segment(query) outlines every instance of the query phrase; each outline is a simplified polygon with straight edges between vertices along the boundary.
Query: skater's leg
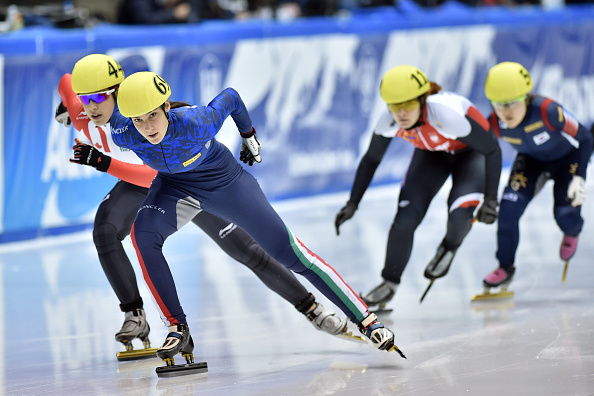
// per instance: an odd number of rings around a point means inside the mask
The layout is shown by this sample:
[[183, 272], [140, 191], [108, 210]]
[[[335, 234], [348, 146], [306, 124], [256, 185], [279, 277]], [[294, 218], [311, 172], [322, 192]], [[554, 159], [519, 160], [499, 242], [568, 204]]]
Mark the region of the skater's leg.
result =
[[472, 225], [474, 212], [480, 203], [484, 192], [485, 180], [485, 170], [484, 156], [475, 151], [471, 151], [466, 153], [455, 155], [452, 173], [452, 188], [448, 197], [448, 219], [446, 233], [442, 243], [446, 250], [457, 250], [470, 230]]
[[249, 268], [266, 286], [295, 306], [310, 296], [307, 290], [291, 272], [271, 257], [244, 231], [236, 225], [202, 210], [192, 221], [197, 225], [231, 257]]
[[132, 230], [131, 237], [143, 274], [146, 283], [161, 314], [161, 318], [167, 326], [186, 324], [186, 317], [180, 304], [175, 285], [169, 266], [163, 254], [163, 245], [166, 239], [193, 218], [200, 210], [200, 204], [197, 200], [185, 197], [185, 193], [180, 191], [172, 184], [165, 181], [158, 176], [154, 180], [148, 195], [138, 211]]
[[270, 289], [289, 302], [313, 324], [316, 329], [321, 330], [333, 335], [339, 335], [346, 332], [347, 321], [339, 317], [335, 313], [325, 310], [323, 306], [315, 301], [315, 297], [297, 280], [293, 273], [279, 263], [269, 255], [244, 231], [236, 225], [204, 211], [202, 211], [191, 221], [197, 225], [230, 256], [247, 267]]
[[221, 190], [204, 204], [204, 209], [218, 216], [231, 220], [251, 235], [258, 244], [277, 261], [287, 268], [306, 277], [310, 282], [346, 314], [349, 318], [358, 323], [368, 314], [366, 306], [334, 270], [329, 265], [303, 245], [288, 229], [263, 194], [256, 180], [248, 172], [243, 172], [241, 176]]
[[505, 188], [501, 199], [498, 219], [497, 242], [497, 249], [496, 256], [500, 267], [507, 268], [514, 267], [515, 257], [519, 241], [519, 221], [529, 203], [533, 198], [535, 194], [537, 186], [542, 187], [539, 182], [543, 171], [538, 163], [524, 156], [518, 155], [514, 161], [508, 184]]
[[574, 237], [579, 235], [582, 229], [584, 221], [581, 215], [581, 206], [572, 207], [567, 197], [567, 191], [571, 180], [573, 176], [568, 170], [567, 167], [560, 167], [561, 170], [553, 174], [554, 184], [553, 190], [554, 196], [554, 214], [555, 220], [562, 231], [566, 235]]
[[584, 221], [581, 215], [581, 205], [576, 207], [571, 206], [570, 202], [567, 198], [567, 191], [573, 176], [572, 170], [576, 169], [572, 165], [577, 163], [577, 151], [576, 153], [560, 160], [551, 166], [557, 171], [552, 172], [552, 176], [554, 180], [554, 186], [553, 190], [554, 198], [554, 218], [564, 235], [560, 247], [560, 255], [561, 259], [566, 261], [566, 270], [568, 261], [573, 257], [577, 249], [579, 234], [581, 233]]
[[449, 167], [438, 153], [432, 153], [416, 149], [402, 184], [399, 199], [397, 213], [388, 236], [385, 264], [381, 275], [384, 280], [399, 284], [403, 273], [410, 258], [412, 250], [415, 232], [425, 215], [432, 200], [448, 178], [450, 172]]
[[148, 189], [120, 181], [114, 187], [105, 197], [99, 207], [95, 217], [93, 232], [93, 239], [102, 268], [108, 280], [120, 302], [120, 307], [123, 312], [132, 311], [143, 307], [134, 270], [122, 244], [122, 240], [129, 234], [138, 208], [146, 196]]

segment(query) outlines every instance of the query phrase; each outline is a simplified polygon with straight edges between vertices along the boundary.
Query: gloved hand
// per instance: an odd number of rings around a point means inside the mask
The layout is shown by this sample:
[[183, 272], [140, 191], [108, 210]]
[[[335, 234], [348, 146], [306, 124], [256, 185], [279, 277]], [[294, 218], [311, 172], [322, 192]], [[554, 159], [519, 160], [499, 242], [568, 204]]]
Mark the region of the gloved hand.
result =
[[64, 106], [63, 102], [60, 102], [60, 103], [56, 109], [55, 114], [55, 120], [65, 126], [69, 126], [71, 125], [71, 121], [66, 107]]
[[586, 191], [585, 182], [584, 178], [580, 176], [574, 175], [569, 185], [568, 189], [567, 196], [570, 201], [572, 206], [575, 207], [582, 205], [585, 200], [586, 196]]
[[110, 156], [104, 154], [90, 145], [81, 142], [77, 139], [75, 139], [76, 145], [73, 146], [74, 153], [74, 157], [69, 160], [72, 163], [76, 163], [82, 165], [86, 165], [91, 166], [95, 168], [100, 171], [105, 172], [108, 170], [111, 160]]
[[335, 222], [336, 232], [339, 236], [339, 226], [346, 221], [353, 217], [354, 214], [358, 207], [358, 205], [351, 201], [348, 201], [346, 205], [342, 208], [336, 216]]
[[496, 197], [492, 197], [486, 196], [484, 199], [483, 203], [479, 209], [477, 213], [477, 220], [486, 224], [490, 224], [494, 223], [498, 216], [497, 208], [498, 204]]
[[240, 154], [240, 160], [245, 163], [249, 164], [250, 167], [255, 162], [261, 163], [260, 150], [261, 144], [255, 136], [256, 132], [253, 126], [249, 133], [240, 133], [242, 140], [242, 144]]

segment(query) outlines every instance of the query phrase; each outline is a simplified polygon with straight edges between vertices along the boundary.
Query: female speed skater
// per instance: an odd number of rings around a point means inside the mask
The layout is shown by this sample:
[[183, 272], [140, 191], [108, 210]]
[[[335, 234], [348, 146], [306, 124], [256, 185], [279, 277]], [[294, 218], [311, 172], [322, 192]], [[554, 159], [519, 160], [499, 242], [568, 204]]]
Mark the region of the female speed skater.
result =
[[[104, 272], [120, 302], [120, 309], [125, 313], [124, 324], [114, 338], [125, 345], [130, 354], [122, 353], [117, 357], [140, 357], [145, 353], [154, 355], [155, 349], [147, 350], [150, 346], [148, 339], [150, 328], [146, 318], [133, 267], [122, 245], [122, 240], [129, 235], [137, 212], [147, 195], [149, 186], [158, 172], [142, 162], [134, 152], [117, 148], [111, 137], [109, 120], [116, 106], [115, 98], [119, 85], [124, 79], [124, 73], [120, 65], [112, 57], [101, 54], [93, 54], [83, 58], [76, 63], [71, 75], [67, 74], [62, 77], [58, 89], [62, 102], [56, 111], [56, 119], [66, 125], [72, 124], [79, 135], [70, 162], [93, 167], [99, 171], [106, 172], [119, 179], [99, 205], [94, 221], [93, 240]], [[296, 278], [292, 273], [267, 254], [249, 235], [234, 224], [200, 209], [191, 220], [219, 245], [227, 254], [253, 271], [265, 285], [296, 307], [316, 328], [333, 335], [349, 337], [346, 320], [323, 308]], [[145, 347], [144, 351], [132, 351], [132, 341], [135, 337], [141, 339]]]
[[498, 268], [487, 275], [483, 281], [486, 293], [475, 297], [488, 296], [490, 289], [502, 286], [502, 297], [512, 296], [506, 290], [515, 272], [515, 258], [520, 236], [519, 221], [526, 208], [547, 180], [553, 179], [554, 218], [564, 235], [560, 247], [560, 256], [566, 263], [575, 253], [584, 221], [581, 215], [581, 208], [586, 196], [585, 179], [593, 142], [592, 133], [585, 127], [564, 107], [552, 99], [531, 93], [534, 84], [530, 74], [521, 64], [514, 62], [502, 62], [491, 68], [485, 82], [485, 93], [494, 109], [489, 118], [492, 128], [500, 138], [511, 144], [517, 153], [512, 166], [509, 180], [501, 199], [498, 224], [496, 257], [499, 263]]
[[113, 141], [120, 147], [134, 151], [144, 162], [158, 172], [136, 217], [131, 235], [146, 282], [161, 311], [165, 323], [169, 328], [169, 334], [156, 354], [169, 365], [173, 365], [173, 357], [180, 351], [185, 357], [192, 356], [193, 344], [185, 313], [180, 304], [172, 275], [162, 250], [163, 242], [186, 223], [201, 209], [235, 223], [249, 234], [265, 251], [286, 268], [303, 276], [347, 315], [379, 350], [399, 350], [394, 344], [394, 334], [380, 323], [375, 315], [370, 314], [365, 303], [356, 295], [335, 270], [309, 249], [290, 231], [268, 201], [255, 178], [242, 167], [226, 147], [214, 138], [226, 119], [231, 116], [242, 137], [241, 161], [251, 164], [261, 161], [260, 148], [248, 111], [238, 93], [232, 88], [226, 88], [206, 106], [188, 106], [176, 107], [176, 102], [170, 102], [171, 89], [163, 77], [151, 72], [139, 72], [128, 77], [121, 83], [117, 98], [118, 107], [111, 117], [110, 123]]
[[400, 189], [397, 212], [389, 233], [385, 262], [382, 274], [383, 281], [361, 297], [370, 306], [377, 306], [379, 312], [393, 298], [411, 254], [415, 231], [424, 217], [432, 200], [448, 178], [452, 176], [452, 186], [448, 199], [448, 213], [446, 234], [423, 275], [431, 281], [422, 297], [422, 301], [433, 280], [446, 275], [457, 250], [470, 230], [475, 216], [474, 211], [483, 199], [483, 203], [476, 214], [476, 220], [490, 225], [497, 219], [497, 196], [501, 167], [501, 153], [495, 134], [490, 132], [488, 122], [468, 99], [456, 94], [442, 91], [438, 84], [429, 80], [425, 74], [415, 66], [400, 64], [383, 75], [379, 93], [387, 106], [377, 123], [368, 149], [358, 167], [348, 203], [338, 212], [335, 221], [337, 235], [340, 225], [353, 216], [366, 190], [392, 139], [398, 136], [416, 147]]

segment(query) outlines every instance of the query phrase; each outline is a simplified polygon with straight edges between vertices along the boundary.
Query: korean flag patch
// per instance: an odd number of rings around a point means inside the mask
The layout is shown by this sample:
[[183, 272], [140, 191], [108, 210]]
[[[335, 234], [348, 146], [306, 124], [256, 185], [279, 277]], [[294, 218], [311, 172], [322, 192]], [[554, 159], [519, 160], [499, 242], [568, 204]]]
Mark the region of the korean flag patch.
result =
[[537, 146], [540, 145], [541, 145], [546, 142], [550, 139], [550, 137], [549, 133], [545, 131], [538, 134], [533, 137], [533, 140]]

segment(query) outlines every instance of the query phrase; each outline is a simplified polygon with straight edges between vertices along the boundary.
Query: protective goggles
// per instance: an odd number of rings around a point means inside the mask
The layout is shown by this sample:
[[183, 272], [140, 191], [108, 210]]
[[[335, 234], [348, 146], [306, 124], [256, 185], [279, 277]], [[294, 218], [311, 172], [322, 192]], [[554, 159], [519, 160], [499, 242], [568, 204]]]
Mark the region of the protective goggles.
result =
[[88, 94], [77, 95], [77, 96], [82, 103], [86, 105], [89, 105], [91, 100], [97, 104], [101, 103], [106, 100], [109, 96], [115, 92], [115, 89], [110, 89], [110, 90]]
[[393, 104], [388, 104], [388, 107], [391, 112], [397, 113], [402, 109], [406, 111], [410, 111], [415, 109], [419, 107], [420, 103], [418, 99], [416, 98], [414, 99], [400, 103]]
[[509, 101], [503, 102], [495, 101], [491, 101], [491, 103], [494, 108], [502, 110], [503, 109], [509, 109], [514, 108], [526, 100], [527, 96], [528, 95], [524, 95], [520, 97], [520, 98]]

